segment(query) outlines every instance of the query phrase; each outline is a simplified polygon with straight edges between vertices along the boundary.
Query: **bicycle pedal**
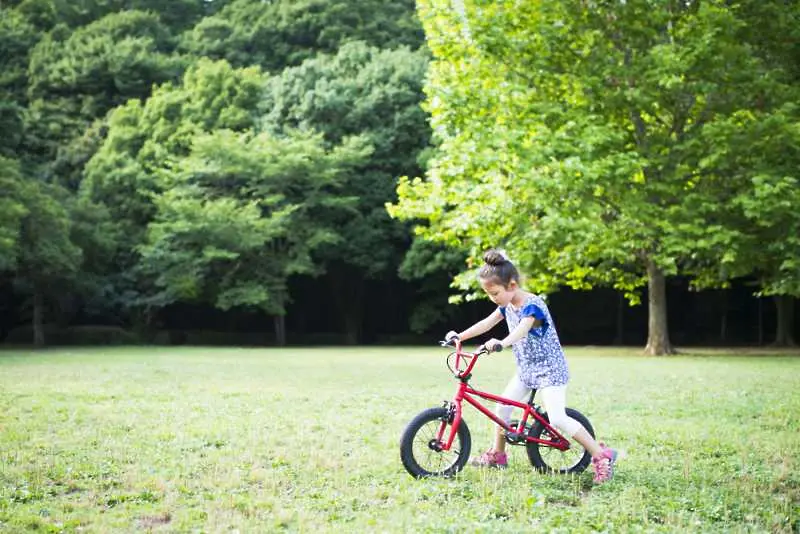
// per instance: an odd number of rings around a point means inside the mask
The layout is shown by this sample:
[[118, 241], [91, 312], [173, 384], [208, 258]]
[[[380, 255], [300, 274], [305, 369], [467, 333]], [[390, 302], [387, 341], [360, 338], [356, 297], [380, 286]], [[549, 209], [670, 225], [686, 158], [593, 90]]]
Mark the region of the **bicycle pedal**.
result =
[[519, 444], [525, 442], [525, 434], [517, 432], [506, 432], [505, 435], [506, 441], [511, 444]]

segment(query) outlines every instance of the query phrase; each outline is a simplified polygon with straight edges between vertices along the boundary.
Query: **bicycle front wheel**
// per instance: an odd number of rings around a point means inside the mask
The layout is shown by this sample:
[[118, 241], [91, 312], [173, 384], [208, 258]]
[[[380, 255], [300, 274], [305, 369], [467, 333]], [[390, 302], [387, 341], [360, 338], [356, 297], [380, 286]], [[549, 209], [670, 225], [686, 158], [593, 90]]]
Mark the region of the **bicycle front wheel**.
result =
[[455, 438], [449, 451], [441, 450], [441, 444], [437, 438], [443, 424], [444, 430], [441, 440], [447, 440], [452, 429], [452, 423], [449, 419], [449, 414], [447, 408], [439, 407], [425, 410], [416, 416], [408, 425], [402, 435], [400, 448], [402, 462], [405, 468], [412, 476], [419, 478], [440, 476], [445, 477], [452, 476], [462, 470], [468, 460], [471, 448], [471, 435], [465, 421], [461, 419]]
[[[541, 472], [566, 474], [583, 472], [591, 461], [591, 455], [583, 446], [574, 439], [570, 439], [570, 448], [563, 451], [540, 443], [526, 443], [527, 454], [532, 465]], [[567, 416], [579, 422], [593, 438], [595, 435], [593, 428], [588, 419], [575, 409], [566, 408]], [[552, 439], [551, 434], [538, 420], [530, 430], [529, 435], [535, 438], [546, 440]], [[545, 413], [545, 419], [550, 420]]]

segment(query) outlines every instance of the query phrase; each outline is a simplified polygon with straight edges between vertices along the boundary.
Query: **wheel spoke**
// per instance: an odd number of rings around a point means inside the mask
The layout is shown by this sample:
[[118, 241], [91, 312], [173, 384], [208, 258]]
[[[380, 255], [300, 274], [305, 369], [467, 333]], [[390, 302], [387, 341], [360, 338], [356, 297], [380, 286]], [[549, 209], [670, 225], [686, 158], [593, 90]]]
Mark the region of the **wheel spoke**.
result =
[[421, 413], [410, 423], [404, 432], [401, 441], [401, 458], [404, 466], [411, 475], [416, 477], [439, 476], [452, 476], [462, 469], [466, 462], [471, 443], [469, 429], [463, 421], [456, 434], [449, 450], [442, 450], [442, 444], [439, 440], [449, 440], [453, 429], [447, 420], [448, 412], [445, 408], [432, 408]]
[[[569, 449], [561, 450], [543, 443], [529, 443], [527, 446], [529, 458], [536, 468], [546, 472], [575, 473], [583, 471], [589, 463], [589, 454], [577, 441], [571, 440]], [[576, 420], [588, 430], [590, 434], [594, 435], [590, 424], [583, 415], [576, 411], [568, 408], [567, 411], [569, 416]], [[553, 441], [553, 436], [543, 426], [538, 426], [536, 432], [532, 436], [544, 441]]]
[[[428, 422], [421, 428], [414, 439], [414, 456], [421, 467], [427, 471], [436, 474], [441, 474], [454, 465], [460, 455], [460, 445], [455, 442], [449, 451], [436, 451], [430, 448], [430, 443], [435, 441], [441, 424], [440, 420]], [[448, 425], [445, 430], [445, 437], [450, 428]]]

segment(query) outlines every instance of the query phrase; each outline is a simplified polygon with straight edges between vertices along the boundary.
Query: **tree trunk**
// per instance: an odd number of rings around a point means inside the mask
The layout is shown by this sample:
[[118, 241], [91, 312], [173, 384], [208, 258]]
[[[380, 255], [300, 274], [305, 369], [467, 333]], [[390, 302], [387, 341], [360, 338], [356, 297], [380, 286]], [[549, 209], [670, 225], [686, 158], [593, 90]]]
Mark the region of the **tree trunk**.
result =
[[347, 345], [357, 345], [361, 341], [363, 317], [362, 316], [362, 308], [359, 304], [358, 306], [350, 307], [345, 310], [344, 323], [345, 321], [346, 337], [345, 337]]
[[721, 311], [720, 332], [719, 339], [721, 343], [725, 344], [727, 339], [728, 321], [728, 301], [727, 292], [723, 291], [721, 293]]
[[783, 347], [792, 347], [796, 345], [793, 334], [794, 320], [794, 301], [793, 297], [786, 295], [775, 295], [774, 300], [776, 305], [777, 313], [776, 335], [772, 346]]
[[621, 291], [618, 295], [618, 301], [616, 317], [616, 333], [614, 341], [615, 346], [624, 344], [624, 318], [625, 306], [627, 306], [626, 300], [623, 293]]
[[341, 311], [345, 329], [345, 342], [349, 345], [356, 345], [362, 342], [364, 309], [363, 300], [365, 285], [364, 279], [360, 277], [355, 277], [340, 287], [344, 294], [345, 298], [340, 301]]
[[279, 346], [286, 346], [286, 338], [285, 315], [275, 315], [274, 318], [274, 328], [276, 339], [276, 344]]
[[665, 276], [652, 260], [648, 260], [647, 266], [648, 282], [648, 338], [644, 354], [653, 355], [666, 355], [675, 353], [669, 339]]
[[152, 343], [156, 341], [158, 334], [158, 329], [160, 325], [156, 324], [156, 314], [151, 307], [147, 306], [134, 308], [131, 317], [132, 324], [131, 326], [138, 339], [147, 343]]
[[43, 296], [38, 286], [34, 285], [33, 306], [33, 317], [32, 321], [33, 333], [33, 342], [35, 347], [39, 348], [45, 346], [44, 319], [44, 307]]
[[345, 331], [345, 342], [349, 345], [356, 345], [361, 342], [364, 310], [363, 298], [366, 283], [362, 274], [347, 266], [339, 266], [329, 270], [333, 286], [332, 287], [334, 300]]

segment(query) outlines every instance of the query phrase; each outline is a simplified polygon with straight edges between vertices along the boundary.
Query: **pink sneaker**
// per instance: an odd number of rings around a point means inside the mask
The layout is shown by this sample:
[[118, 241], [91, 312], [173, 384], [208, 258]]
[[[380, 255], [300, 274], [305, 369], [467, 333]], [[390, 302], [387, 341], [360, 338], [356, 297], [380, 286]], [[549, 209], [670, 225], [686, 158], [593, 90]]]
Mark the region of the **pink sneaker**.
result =
[[593, 479], [594, 483], [599, 484], [605, 483], [613, 478], [615, 463], [618, 455], [617, 451], [608, 447], [603, 443], [599, 443], [602, 450], [601, 456], [592, 458], [592, 462], [594, 471], [594, 475]]
[[479, 467], [506, 468], [508, 460], [506, 452], [499, 452], [489, 449], [478, 457], [471, 460], [470, 463], [472, 466]]

